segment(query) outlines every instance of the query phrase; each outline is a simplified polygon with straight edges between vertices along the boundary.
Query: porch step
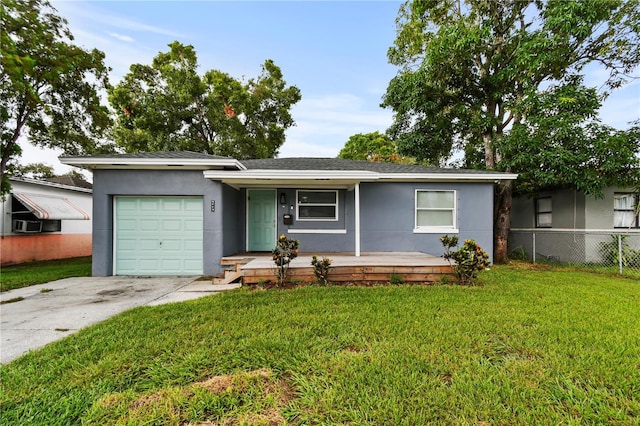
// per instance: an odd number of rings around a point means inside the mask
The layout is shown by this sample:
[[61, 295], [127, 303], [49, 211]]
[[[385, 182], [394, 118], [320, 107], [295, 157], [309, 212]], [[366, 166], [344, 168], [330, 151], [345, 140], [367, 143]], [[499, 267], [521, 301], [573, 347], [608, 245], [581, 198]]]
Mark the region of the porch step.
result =
[[238, 270], [224, 270], [224, 277], [213, 277], [213, 285], [220, 285], [229, 284], [239, 280], [242, 276], [242, 272]]
[[213, 277], [213, 285], [224, 285], [236, 282], [240, 282], [243, 274], [241, 268], [255, 258], [252, 257], [240, 256], [231, 256], [222, 258], [220, 263], [225, 268], [223, 277]]

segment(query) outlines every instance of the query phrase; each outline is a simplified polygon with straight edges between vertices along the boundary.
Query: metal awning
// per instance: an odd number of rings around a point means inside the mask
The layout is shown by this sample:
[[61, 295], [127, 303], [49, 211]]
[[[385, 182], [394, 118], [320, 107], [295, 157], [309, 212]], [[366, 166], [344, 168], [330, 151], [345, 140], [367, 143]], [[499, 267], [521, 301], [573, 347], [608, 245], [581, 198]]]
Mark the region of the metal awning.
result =
[[40, 220], [89, 220], [90, 218], [86, 212], [74, 204], [66, 198], [40, 194], [12, 193], [12, 195]]

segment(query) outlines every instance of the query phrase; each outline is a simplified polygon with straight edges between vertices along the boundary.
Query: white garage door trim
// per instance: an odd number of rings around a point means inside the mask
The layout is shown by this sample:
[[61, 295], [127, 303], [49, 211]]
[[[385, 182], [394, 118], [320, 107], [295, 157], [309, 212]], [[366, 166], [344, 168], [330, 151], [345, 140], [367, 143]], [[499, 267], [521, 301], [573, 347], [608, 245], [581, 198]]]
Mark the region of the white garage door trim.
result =
[[[114, 275], [203, 275], [203, 227], [204, 223], [203, 197], [161, 196], [115, 196], [113, 202], [113, 267]], [[136, 201], [130, 204], [131, 217], [122, 214], [126, 201]], [[127, 240], [123, 228], [127, 225], [131, 227], [132, 237]], [[140, 220], [148, 218], [142, 212], [145, 207], [149, 209], [148, 221]], [[129, 259], [122, 251], [129, 250], [132, 255]], [[123, 248], [125, 242], [131, 243], [127, 249]], [[129, 265], [123, 266], [126, 260], [132, 261]], [[131, 219], [129, 225], [123, 220]], [[149, 255], [142, 255], [146, 251]]]

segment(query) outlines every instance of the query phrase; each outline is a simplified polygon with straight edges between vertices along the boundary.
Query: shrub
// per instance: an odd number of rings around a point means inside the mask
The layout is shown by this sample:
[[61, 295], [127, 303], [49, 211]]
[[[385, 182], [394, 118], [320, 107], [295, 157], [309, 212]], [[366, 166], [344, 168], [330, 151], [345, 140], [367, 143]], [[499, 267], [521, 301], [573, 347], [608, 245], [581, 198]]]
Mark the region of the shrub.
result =
[[[445, 249], [445, 253], [443, 257], [448, 260], [458, 279], [460, 284], [471, 285], [475, 284], [478, 271], [484, 270], [490, 264], [488, 260], [488, 254], [473, 240], [469, 239], [464, 241], [464, 245], [455, 252], [450, 249], [458, 245], [458, 237], [445, 235], [440, 239]], [[452, 259], [456, 264], [451, 263]]]
[[[611, 266], [618, 266], [620, 261], [624, 267], [640, 267], [640, 251], [633, 250], [627, 241], [629, 235], [611, 235], [612, 239], [610, 242], [604, 242], [600, 243], [600, 250], [603, 260], [603, 264]], [[618, 238], [622, 239], [619, 243]]]
[[319, 260], [315, 254], [312, 258], [311, 264], [313, 267], [313, 271], [316, 278], [319, 283], [325, 285], [329, 283], [328, 277], [330, 269], [331, 262], [331, 258], [324, 257]]
[[298, 254], [299, 242], [298, 240], [291, 239], [282, 234], [278, 239], [275, 247], [272, 251], [272, 258], [276, 265], [277, 269], [277, 284], [282, 285], [285, 281], [289, 265], [292, 260], [296, 258]]
[[395, 285], [404, 283], [404, 279], [402, 275], [396, 274], [391, 274], [389, 281], [390, 283]]

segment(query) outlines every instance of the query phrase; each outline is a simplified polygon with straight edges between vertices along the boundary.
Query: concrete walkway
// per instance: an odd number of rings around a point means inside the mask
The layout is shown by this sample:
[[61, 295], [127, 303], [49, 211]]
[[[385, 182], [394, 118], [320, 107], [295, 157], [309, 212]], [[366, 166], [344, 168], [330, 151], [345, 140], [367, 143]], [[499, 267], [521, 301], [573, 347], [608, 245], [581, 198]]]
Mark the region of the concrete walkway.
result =
[[153, 306], [168, 303], [185, 301], [240, 287], [240, 284], [214, 285], [209, 281], [194, 281], [195, 277], [152, 277], [148, 278], [128, 277], [80, 277], [61, 280], [0, 293], [0, 341], [0, 363], [7, 363], [33, 349], [39, 348], [49, 343], [62, 338], [92, 324], [102, 321], [126, 310], [140, 306]]

